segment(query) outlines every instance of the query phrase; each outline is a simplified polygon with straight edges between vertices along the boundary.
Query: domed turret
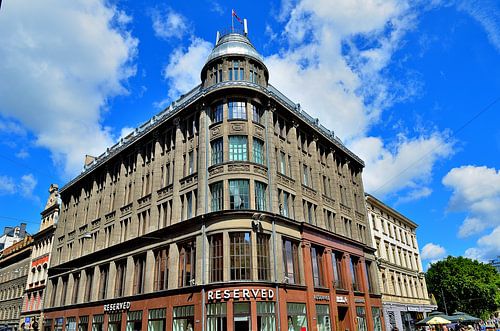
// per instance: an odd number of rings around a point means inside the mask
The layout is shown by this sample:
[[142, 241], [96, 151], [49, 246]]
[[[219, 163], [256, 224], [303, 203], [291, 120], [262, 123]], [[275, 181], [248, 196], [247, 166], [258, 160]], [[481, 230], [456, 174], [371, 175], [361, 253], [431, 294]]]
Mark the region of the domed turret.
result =
[[204, 88], [224, 81], [249, 81], [263, 86], [267, 86], [269, 75], [261, 54], [259, 54], [247, 36], [246, 31], [244, 34], [232, 32], [219, 37], [219, 33], [217, 33], [216, 45], [208, 57], [204, 66], [201, 72], [201, 78]]

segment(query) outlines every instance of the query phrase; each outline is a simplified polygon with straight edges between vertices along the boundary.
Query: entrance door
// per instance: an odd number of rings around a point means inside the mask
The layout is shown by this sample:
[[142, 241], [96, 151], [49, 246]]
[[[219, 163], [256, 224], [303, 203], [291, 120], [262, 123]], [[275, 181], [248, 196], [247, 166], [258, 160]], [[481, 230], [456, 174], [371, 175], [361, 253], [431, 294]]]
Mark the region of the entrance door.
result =
[[235, 331], [251, 331], [251, 325], [250, 302], [235, 302], [233, 306], [233, 310], [234, 328]]
[[338, 316], [337, 331], [343, 331], [350, 328], [349, 317], [348, 311], [348, 307], [346, 307], [338, 306]]
[[250, 321], [248, 316], [243, 317], [239, 316], [235, 316], [237, 317], [234, 317], [234, 330], [237, 331], [241, 331], [239, 330], [246, 331], [250, 331]]

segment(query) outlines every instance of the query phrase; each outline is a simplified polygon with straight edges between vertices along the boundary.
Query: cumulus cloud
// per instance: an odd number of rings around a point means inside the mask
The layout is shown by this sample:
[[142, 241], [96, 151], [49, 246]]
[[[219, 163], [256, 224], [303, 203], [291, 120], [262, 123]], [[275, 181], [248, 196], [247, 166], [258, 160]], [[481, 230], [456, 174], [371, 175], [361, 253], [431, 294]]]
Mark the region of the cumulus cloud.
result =
[[421, 252], [421, 256], [422, 260], [429, 260], [433, 262], [438, 260], [441, 259], [446, 256], [446, 252], [445, 248], [437, 244], [432, 243], [428, 243], [422, 248]]
[[40, 200], [38, 196], [34, 195], [34, 191], [38, 182], [36, 178], [31, 174], [25, 174], [18, 179], [8, 176], [0, 176], [0, 195], [15, 195], [17, 194], [25, 198], [39, 202]]
[[14, 179], [8, 176], [1, 176], [0, 174], [0, 195], [4, 195], [11, 194], [15, 193], [16, 189], [16, 187]]
[[461, 225], [458, 233], [459, 237], [467, 237], [483, 233], [488, 229], [492, 229], [492, 232], [481, 237], [477, 242], [478, 246], [470, 249], [466, 253], [471, 256], [487, 258], [500, 254], [500, 219], [497, 217], [500, 212], [500, 170], [483, 166], [476, 166], [469, 165], [451, 169], [442, 180], [443, 184], [452, 190], [452, 194], [448, 204], [448, 210], [455, 212], [467, 212], [468, 214]]
[[122, 83], [135, 74], [135, 67], [130, 63], [136, 54], [138, 41], [130, 35], [125, 25], [132, 19], [123, 12], [101, 0], [78, 0], [72, 1], [50, 0], [42, 2], [20, 0], [7, 2], [2, 7], [2, 19], [0, 23], [0, 75], [4, 84], [0, 83], [0, 114], [8, 118], [14, 118], [25, 128], [34, 133], [37, 145], [48, 148], [55, 163], [67, 177], [75, 175], [82, 167], [85, 154], [98, 155], [114, 142], [109, 128], [102, 127], [101, 118], [108, 99], [114, 96], [127, 93]]
[[161, 10], [160, 9], [156, 9], [152, 11], [151, 16], [153, 23], [153, 29], [156, 36], [164, 39], [168, 39], [174, 37], [181, 39], [189, 29], [189, 25], [186, 18], [181, 14], [175, 11], [171, 8], [166, 8]]

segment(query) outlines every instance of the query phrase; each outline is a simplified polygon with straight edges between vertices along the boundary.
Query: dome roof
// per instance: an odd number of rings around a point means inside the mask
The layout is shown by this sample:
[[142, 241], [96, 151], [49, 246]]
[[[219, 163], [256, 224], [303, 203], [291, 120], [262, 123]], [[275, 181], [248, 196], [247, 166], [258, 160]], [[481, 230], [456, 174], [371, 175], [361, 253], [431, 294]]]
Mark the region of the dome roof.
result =
[[237, 33], [230, 33], [221, 37], [205, 62], [207, 63], [218, 57], [229, 55], [239, 55], [248, 56], [263, 63], [263, 58], [257, 51], [248, 38], [244, 35]]

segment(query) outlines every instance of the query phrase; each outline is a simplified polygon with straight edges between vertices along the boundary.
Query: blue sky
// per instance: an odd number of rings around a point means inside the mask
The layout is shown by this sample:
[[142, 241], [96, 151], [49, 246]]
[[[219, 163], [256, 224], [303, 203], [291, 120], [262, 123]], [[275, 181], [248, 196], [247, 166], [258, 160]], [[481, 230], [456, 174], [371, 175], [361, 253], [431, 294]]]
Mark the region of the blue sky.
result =
[[340, 137], [345, 144], [365, 160], [364, 182], [366, 190], [419, 224], [418, 239], [425, 265], [448, 255], [463, 255], [485, 261], [500, 254], [500, 128], [500, 3], [494, 0], [470, 1], [325, 0], [241, 1], [117, 1], [87, 0], [34, 2], [26, 0], [4, 0], [0, 12], [0, 209], [0, 226], [27, 221], [31, 232], [37, 231], [41, 211], [46, 200], [50, 183], [62, 185], [81, 171], [85, 154], [98, 155], [124, 135], [199, 83], [200, 70], [215, 41], [216, 31], [228, 29], [231, 24], [231, 8], [249, 21], [249, 36], [270, 70], [270, 82]]

